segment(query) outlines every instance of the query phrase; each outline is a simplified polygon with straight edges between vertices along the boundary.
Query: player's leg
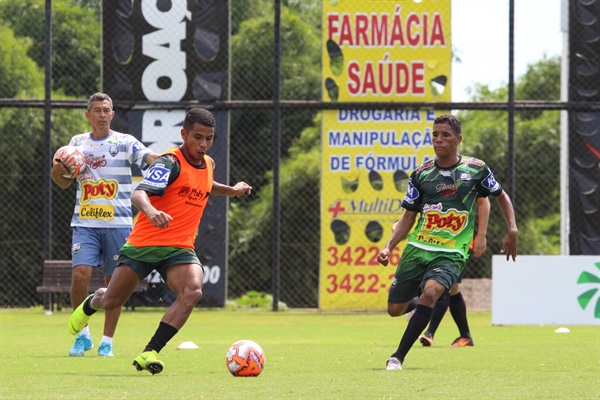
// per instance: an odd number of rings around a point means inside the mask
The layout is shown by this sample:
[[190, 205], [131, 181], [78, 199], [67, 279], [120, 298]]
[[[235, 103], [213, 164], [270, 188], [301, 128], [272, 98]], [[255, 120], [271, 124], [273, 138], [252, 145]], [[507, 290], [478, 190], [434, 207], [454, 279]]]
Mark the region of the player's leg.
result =
[[[131, 232], [131, 228], [106, 228], [101, 230], [102, 242], [102, 252], [104, 257], [103, 268], [104, 278], [107, 288], [116, 266], [120, 250]], [[102, 339], [98, 348], [98, 356], [113, 356], [113, 339], [116, 328], [122, 310], [122, 306], [111, 310], [107, 310], [105, 313], [104, 330]]]
[[[88, 322], [91, 317], [97, 310], [102, 309], [109, 311], [121, 308], [133, 292], [135, 286], [139, 283], [140, 279], [139, 274], [126, 264], [120, 264], [115, 270], [107, 288], [100, 288], [93, 294], [87, 297], [83, 303], [72, 313], [69, 323], [69, 329], [72, 334], [77, 334]], [[129, 262], [129, 258], [124, 260], [121, 256], [118, 262]]]
[[414, 248], [408, 246], [402, 256], [401, 266], [415, 270], [424, 269], [422, 281], [423, 286], [414, 315], [409, 322], [397, 350], [391, 357], [403, 363], [407, 354], [429, 322], [436, 302], [446, 291], [454, 285], [460, 273], [464, 269], [465, 261], [458, 255], [451, 253], [432, 252]]
[[197, 303], [201, 299], [204, 271], [194, 251], [189, 250], [184, 252], [178, 251], [167, 260], [165, 268], [157, 268], [170, 289], [176, 293], [177, 297], [175, 301], [164, 315], [158, 327], [142, 353], [133, 361], [133, 365], [139, 370], [147, 370], [153, 374], [160, 373], [164, 367], [163, 363], [157, 359], [157, 355], [176, 334], [186, 322]]
[[[431, 279], [426, 282], [422, 293], [420, 297], [414, 313], [408, 324], [397, 349], [392, 355], [390, 359], [397, 359], [402, 364], [407, 354], [419, 337], [429, 322], [432, 314], [432, 309], [429, 298], [438, 298], [446, 291], [446, 287], [435, 280]], [[388, 364], [387, 369], [391, 369]]]
[[405, 355], [408, 351], [406, 347], [407, 342], [417, 329], [417, 334], [412, 342], [408, 347], [408, 350], [428, 323], [431, 314], [427, 315], [427, 311], [420, 310], [419, 306], [415, 304], [415, 300], [419, 294], [424, 275], [426, 270], [426, 266], [421, 264], [421, 250], [411, 246], [407, 246], [402, 255], [401, 261], [396, 270], [392, 284], [388, 296], [388, 314], [391, 316], [398, 316], [407, 312], [412, 301], [412, 307], [415, 307], [415, 312], [410, 319], [401, 340], [398, 348], [388, 359], [386, 365], [386, 370], [401, 370]]
[[423, 346], [432, 346], [434, 336], [449, 306], [450, 301], [449, 296], [444, 296], [446, 297], [441, 298], [435, 303], [429, 325], [426, 331], [420, 336], [419, 340]]
[[453, 347], [457, 347], [474, 346], [474, 342], [470, 333], [467, 317], [466, 305], [458, 284], [457, 283], [454, 293], [451, 292], [450, 301], [450, 312], [459, 330], [460, 335], [452, 344]]
[[454, 293], [458, 291], [459, 282], [461, 281], [464, 274], [464, 269], [463, 272], [459, 275], [458, 282], [454, 284], [450, 290], [450, 296], [446, 296], [444, 296], [437, 301], [433, 309], [431, 320], [429, 326], [427, 330], [424, 334], [419, 337], [420, 341], [423, 346], [432, 346], [434, 336], [440, 323], [443, 318], [449, 307], [450, 301], [450, 297]]
[[[93, 228], [76, 227], [73, 227], [72, 246], [72, 263], [73, 267], [70, 294], [72, 307], [75, 309], [89, 296], [88, 287], [92, 273], [92, 266], [100, 265], [100, 247], [99, 238]], [[79, 331], [69, 352], [69, 356], [83, 356], [85, 352], [93, 349], [93, 342], [89, 328], [87, 325]]]

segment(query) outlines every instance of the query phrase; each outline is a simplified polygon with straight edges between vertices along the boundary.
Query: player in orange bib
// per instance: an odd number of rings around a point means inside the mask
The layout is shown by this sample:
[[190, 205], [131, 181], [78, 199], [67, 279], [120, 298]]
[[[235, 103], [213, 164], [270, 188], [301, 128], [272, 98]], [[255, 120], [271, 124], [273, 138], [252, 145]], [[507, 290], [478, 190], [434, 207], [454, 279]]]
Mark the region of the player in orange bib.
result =
[[171, 152], [162, 155], [153, 162], [143, 181], [132, 194], [131, 201], [141, 212], [126, 243], [121, 249], [117, 267], [107, 288], [99, 289], [82, 303], [70, 316], [69, 331], [75, 335], [86, 325], [91, 316], [99, 309], [110, 310], [121, 308], [133, 292], [135, 286], [153, 270], [158, 271], [168, 286], [177, 295], [177, 299], [165, 313], [155, 333], [141, 354], [132, 363], [139, 370], [146, 370], [153, 374], [160, 373], [165, 366], [158, 358], [158, 354], [183, 326], [202, 295], [204, 271], [193, 248], [197, 229], [210, 194], [234, 197], [250, 193], [252, 188], [244, 182], [238, 182], [234, 187], [214, 182], [213, 177], [214, 162], [206, 153], [213, 144], [216, 123], [213, 114], [204, 109], [196, 108], [187, 112], [181, 134], [183, 144]]

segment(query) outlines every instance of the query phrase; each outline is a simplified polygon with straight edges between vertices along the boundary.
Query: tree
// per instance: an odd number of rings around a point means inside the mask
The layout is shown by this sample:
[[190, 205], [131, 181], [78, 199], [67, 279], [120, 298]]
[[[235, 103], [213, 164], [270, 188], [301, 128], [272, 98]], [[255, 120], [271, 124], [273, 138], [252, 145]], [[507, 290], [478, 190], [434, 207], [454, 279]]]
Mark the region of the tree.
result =
[[[232, 66], [231, 76], [232, 84], [232, 100], [271, 100], [273, 96], [273, 40], [274, 34], [272, 5], [255, 5], [258, 16], [243, 22], [239, 28], [239, 33], [231, 38]], [[320, 65], [320, 34], [316, 28], [310, 25], [293, 9], [282, 7], [282, 66], [281, 99], [318, 100], [320, 96], [320, 69], [314, 66]], [[255, 189], [259, 190], [266, 182], [264, 175], [273, 166], [272, 149], [272, 110], [255, 108], [251, 110], [233, 111], [231, 115], [231, 127], [230, 148], [231, 160], [230, 171], [231, 181], [250, 180]], [[287, 155], [287, 150], [293, 140], [299, 136], [303, 128], [311, 125], [315, 112], [310, 110], [283, 110], [281, 117], [281, 140], [282, 156]]]
[[[320, 115], [313, 122], [312, 126], [305, 129], [289, 148], [289, 156], [283, 162], [281, 168], [281, 200], [282, 206], [281, 225], [282, 229], [281, 238], [281, 286], [282, 300], [292, 307], [316, 307], [318, 300], [319, 257], [320, 251], [320, 144], [321, 120]], [[266, 177], [269, 183], [264, 188], [249, 208], [233, 205], [229, 221], [231, 250], [229, 260], [229, 296], [239, 296], [248, 290], [271, 291], [271, 258], [273, 210], [271, 206], [273, 191], [273, 175], [269, 172]]]
[[43, 96], [43, 88], [44, 76], [37, 66], [27, 55], [27, 51], [31, 44], [31, 40], [24, 38], [16, 39], [12, 29], [0, 23], [0, 98], [34, 98]]
[[[53, 48], [52, 57], [53, 71], [52, 78], [54, 91], [62, 90], [65, 95], [87, 98], [90, 94], [99, 90], [100, 78], [100, 35], [101, 31], [100, 27], [99, 10], [95, 8], [96, 1], [63, 0], [59, 2], [53, 2], [52, 14]], [[45, 33], [44, 29], [45, 11], [45, 0], [21, 0], [19, 1], [0, 1], [0, 18], [10, 24], [17, 38], [31, 38], [31, 45], [28, 50], [29, 57], [36, 62], [39, 68], [44, 68], [44, 47]]]
[[[560, 116], [558, 111], [526, 111], [515, 113], [515, 137], [516, 159], [515, 174], [516, 188], [515, 211], [520, 232], [519, 237], [519, 254], [543, 255], [560, 254], [560, 181], [559, 172], [560, 148]], [[458, 115], [463, 124], [463, 152], [486, 161], [501, 184], [507, 185], [507, 114], [503, 111], [461, 111]], [[515, 87], [515, 98], [525, 100], [557, 100], [560, 96], [560, 59], [556, 57], [550, 58], [545, 57], [541, 60], [528, 66], [527, 72], [517, 80]], [[506, 230], [504, 221], [498, 207], [493, 206], [488, 233], [488, 248], [494, 253], [499, 253]], [[508, 101], [507, 88], [503, 88], [493, 91], [483, 85], [476, 85], [471, 101]], [[490, 275], [491, 261], [485, 258], [471, 260], [478, 268], [467, 269], [468, 273]]]

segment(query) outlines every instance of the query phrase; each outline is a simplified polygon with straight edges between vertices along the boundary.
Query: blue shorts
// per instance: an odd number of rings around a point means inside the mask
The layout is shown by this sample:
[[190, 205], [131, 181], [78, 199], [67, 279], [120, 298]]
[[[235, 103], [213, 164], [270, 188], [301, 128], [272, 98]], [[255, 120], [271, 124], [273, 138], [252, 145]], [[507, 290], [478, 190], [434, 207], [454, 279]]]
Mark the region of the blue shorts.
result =
[[131, 231], [131, 228], [91, 228], [78, 226], [74, 226], [72, 240], [72, 266], [83, 265], [89, 265], [93, 267], [103, 267], [103, 274], [112, 276], [114, 270], [117, 265], [117, 260], [119, 256], [119, 251], [127, 239]]

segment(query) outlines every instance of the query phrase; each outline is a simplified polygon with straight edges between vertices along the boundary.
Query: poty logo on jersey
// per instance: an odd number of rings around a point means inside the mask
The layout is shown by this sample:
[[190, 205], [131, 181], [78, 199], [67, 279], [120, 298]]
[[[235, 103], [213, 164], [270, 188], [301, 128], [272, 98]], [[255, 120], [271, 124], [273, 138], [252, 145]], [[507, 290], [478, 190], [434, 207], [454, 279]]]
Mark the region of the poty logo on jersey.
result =
[[467, 224], [468, 218], [468, 212], [464, 211], [460, 212], [455, 209], [451, 209], [445, 212], [431, 211], [425, 213], [424, 218], [425, 219], [422, 231], [436, 232], [437, 231], [444, 231], [454, 235], [456, 235], [462, 231]]
[[417, 200], [420, 195], [419, 191], [415, 188], [410, 180], [409, 179], [406, 195], [404, 199], [404, 201], [410, 204], [414, 204], [415, 200]]
[[165, 168], [164, 164], [156, 164], [154, 167], [150, 168], [144, 179], [142, 183], [145, 184], [156, 187], [166, 187], [170, 176], [170, 169]]
[[118, 192], [118, 185], [117, 181], [113, 180], [107, 180], [101, 179], [95, 182], [88, 181], [81, 183], [81, 194], [80, 203], [84, 204], [89, 202], [95, 199], [104, 199], [111, 200], [115, 198]]
[[500, 186], [498, 182], [495, 179], [492, 172], [490, 172], [490, 174], [481, 182], [484, 187], [492, 192], [497, 191]]

